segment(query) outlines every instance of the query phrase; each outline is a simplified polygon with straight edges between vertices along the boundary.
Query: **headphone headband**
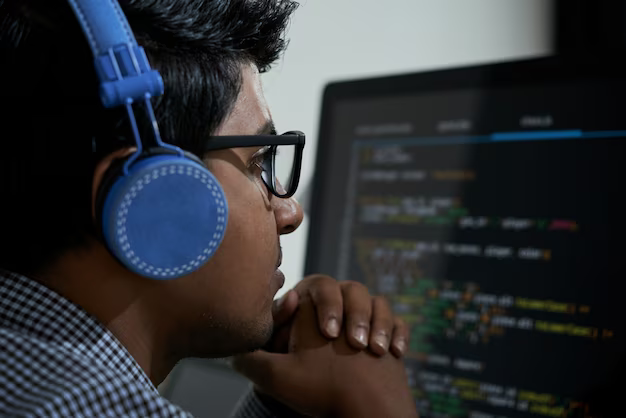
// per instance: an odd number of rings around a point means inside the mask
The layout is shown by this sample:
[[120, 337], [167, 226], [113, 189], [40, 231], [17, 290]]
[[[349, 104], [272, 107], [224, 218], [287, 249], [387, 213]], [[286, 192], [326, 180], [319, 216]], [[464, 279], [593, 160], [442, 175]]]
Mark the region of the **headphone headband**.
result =
[[144, 101], [146, 114], [152, 127], [155, 141], [158, 146], [176, 151], [182, 157], [184, 153], [179, 148], [164, 143], [161, 139], [150, 98], [164, 93], [164, 83], [159, 72], [151, 68], [144, 50], [137, 42], [126, 18], [117, 0], [68, 0], [83, 30], [94, 56], [96, 73], [100, 82], [100, 99], [105, 108], [125, 106], [127, 111], [137, 150], [127, 161], [123, 168], [124, 174], [128, 174], [129, 167], [141, 154], [144, 148], [144, 142], [140, 136], [132, 104], [138, 101]]
[[108, 108], [127, 104], [129, 100], [136, 101], [144, 99], [148, 93], [151, 97], [161, 95], [164, 89], [162, 78], [159, 73], [151, 68], [144, 51], [137, 43], [127, 20], [121, 9], [117, 0], [69, 0], [69, 3], [77, 17], [94, 55], [97, 74], [100, 81], [100, 95], [103, 105]]

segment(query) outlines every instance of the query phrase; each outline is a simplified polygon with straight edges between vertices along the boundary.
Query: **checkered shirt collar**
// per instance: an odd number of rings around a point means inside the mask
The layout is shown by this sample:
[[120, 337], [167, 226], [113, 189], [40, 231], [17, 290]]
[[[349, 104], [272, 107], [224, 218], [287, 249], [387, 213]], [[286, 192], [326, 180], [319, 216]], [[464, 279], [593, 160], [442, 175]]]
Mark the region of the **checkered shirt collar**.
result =
[[37, 282], [20, 275], [0, 270], [0, 327], [31, 335], [36, 338], [72, 350], [81, 355], [146, 385], [146, 387], [157, 393], [157, 390], [144, 372], [130, 354], [108, 329], [95, 318], [80, 307], [52, 290]]

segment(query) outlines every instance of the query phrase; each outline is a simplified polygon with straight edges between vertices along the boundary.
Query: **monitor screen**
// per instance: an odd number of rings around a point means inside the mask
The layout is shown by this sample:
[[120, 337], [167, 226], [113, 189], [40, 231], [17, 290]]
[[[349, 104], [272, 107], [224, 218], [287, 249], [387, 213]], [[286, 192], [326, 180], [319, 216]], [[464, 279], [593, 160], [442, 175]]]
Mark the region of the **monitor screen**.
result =
[[325, 90], [314, 186], [306, 273], [318, 272], [366, 284], [373, 294], [386, 296], [395, 312], [410, 325], [411, 339], [406, 364], [409, 381], [421, 417], [513, 418], [518, 417], [591, 417], [600, 412], [613, 417], [623, 401], [626, 352], [626, 288], [624, 274], [626, 219], [622, 203], [626, 189], [626, 73], [620, 64], [554, 58], [331, 84]]

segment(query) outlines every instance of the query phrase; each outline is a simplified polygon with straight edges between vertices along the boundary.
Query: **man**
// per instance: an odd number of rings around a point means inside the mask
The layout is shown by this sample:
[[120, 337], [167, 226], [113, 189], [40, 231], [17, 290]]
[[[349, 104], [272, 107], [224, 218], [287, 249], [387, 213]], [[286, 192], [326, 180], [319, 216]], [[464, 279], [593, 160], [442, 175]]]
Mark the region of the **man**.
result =
[[[0, 416], [188, 416], [184, 411], [159, 397], [155, 389], [181, 358], [237, 356], [235, 366], [257, 385], [241, 407], [239, 416], [268, 416], [299, 413], [318, 416], [361, 417], [416, 416], [401, 359], [408, 342], [407, 328], [390, 314], [388, 305], [381, 298], [371, 298], [364, 287], [356, 283], [338, 283], [324, 275], [307, 278], [273, 306], [273, 297], [281, 285], [279, 235], [295, 231], [303, 217], [296, 200], [278, 197], [263, 180], [264, 147], [238, 147], [202, 152], [213, 136], [275, 134], [259, 77], [284, 50], [284, 28], [296, 4], [288, 0], [127, 0], [121, 4], [138, 41], [164, 79], [166, 95], [154, 100], [159, 127], [166, 141], [198, 156], [223, 186], [230, 210], [227, 231], [215, 255], [201, 268], [176, 280], [160, 281], [148, 279], [126, 269], [104, 245], [97, 222], [100, 209], [97, 196], [112, 166], [134, 152], [128, 120], [119, 109], [105, 110], [98, 101], [91, 54], [69, 6], [62, 0], [0, 0], [0, 39], [2, 58], [3, 131], [1, 212], [0, 291]], [[150, 128], [147, 118], [138, 119], [142, 132]]]

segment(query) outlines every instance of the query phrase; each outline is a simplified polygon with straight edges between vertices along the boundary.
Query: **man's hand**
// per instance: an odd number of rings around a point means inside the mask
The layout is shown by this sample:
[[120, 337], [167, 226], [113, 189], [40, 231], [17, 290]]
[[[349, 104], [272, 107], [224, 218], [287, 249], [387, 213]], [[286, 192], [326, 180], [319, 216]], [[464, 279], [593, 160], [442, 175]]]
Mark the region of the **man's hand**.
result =
[[266, 350], [281, 353], [287, 352], [287, 345], [292, 327], [292, 320], [301, 299], [309, 297], [315, 308], [319, 331], [328, 339], [338, 338], [341, 328], [345, 325], [349, 345], [355, 349], [362, 350], [368, 347], [374, 354], [383, 355], [390, 351], [398, 358], [402, 357], [408, 347], [408, 328], [400, 318], [394, 317], [388, 304], [384, 298], [371, 296], [365, 286], [357, 282], [349, 281], [339, 282], [327, 276], [313, 275], [303, 280], [274, 304], [275, 333]]
[[266, 394], [302, 414], [317, 416], [350, 417], [368, 418], [373, 417], [417, 417], [416, 409], [407, 382], [403, 362], [390, 354], [376, 356], [369, 352], [355, 349], [343, 331], [338, 338], [330, 341], [318, 331], [319, 314], [310, 295], [302, 298], [290, 332], [287, 354], [271, 353], [262, 350], [235, 358], [234, 367], [254, 382]]

